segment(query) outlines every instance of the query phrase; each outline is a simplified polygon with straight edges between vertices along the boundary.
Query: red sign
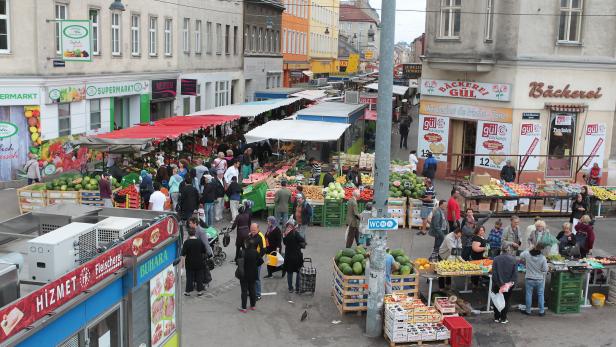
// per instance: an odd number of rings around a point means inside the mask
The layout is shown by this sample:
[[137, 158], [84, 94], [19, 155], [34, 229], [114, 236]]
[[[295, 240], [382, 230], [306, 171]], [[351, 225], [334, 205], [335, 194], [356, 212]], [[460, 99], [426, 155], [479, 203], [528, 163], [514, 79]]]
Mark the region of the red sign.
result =
[[424, 116], [423, 129], [423, 130], [427, 130], [432, 129], [437, 127], [437, 118], [435, 117], [430, 117], [426, 116], [425, 118]]
[[434, 133], [428, 133], [424, 135], [424, 139], [429, 142], [441, 142], [442, 140], [442, 139], [441, 135]]
[[503, 149], [504, 147], [504, 145], [500, 142], [493, 140], [488, 140], [483, 142], [483, 147], [489, 150], [494, 151], [498, 151]]
[[371, 97], [373, 96], [368, 97], [364, 96], [360, 96], [360, 103], [369, 104], [377, 104], [377, 97]]
[[503, 135], [507, 133], [507, 129], [506, 126], [501, 125], [497, 123], [487, 123], [487, 122], [483, 124], [482, 133], [482, 137], [486, 137]]
[[130, 239], [115, 247], [48, 284], [0, 310], [0, 321], [0, 343], [65, 304], [123, 267], [123, 257], [136, 256], [143, 254], [178, 232], [178, 225], [174, 217], [169, 216], [139, 233]]

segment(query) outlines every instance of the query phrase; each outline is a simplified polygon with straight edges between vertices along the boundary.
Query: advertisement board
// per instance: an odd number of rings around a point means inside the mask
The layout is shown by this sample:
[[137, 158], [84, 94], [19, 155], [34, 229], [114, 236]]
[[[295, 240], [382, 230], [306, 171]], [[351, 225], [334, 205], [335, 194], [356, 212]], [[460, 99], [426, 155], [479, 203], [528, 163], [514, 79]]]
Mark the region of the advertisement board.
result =
[[437, 116], [420, 114], [419, 117], [420, 121], [418, 135], [418, 155], [424, 158], [427, 157], [428, 152], [432, 152], [435, 159], [439, 161], [447, 161], [447, 155], [449, 132], [449, 118]]
[[152, 100], [172, 98], [175, 98], [177, 94], [177, 79], [167, 79], [165, 80], [156, 80], [152, 81]]
[[35, 123], [28, 123], [29, 119], [24, 116], [24, 106], [9, 106], [5, 107], [0, 107], [0, 181], [9, 181], [19, 178], [19, 173], [26, 168], [23, 167], [28, 159], [28, 148], [31, 142], [30, 128], [38, 129]]
[[489, 83], [462, 81], [441, 80], [423, 79], [421, 87], [421, 94], [424, 96], [428, 95], [435, 96], [473, 99], [482, 100], [509, 101], [511, 88], [510, 84], [494, 83]]
[[480, 106], [456, 104], [430, 101], [426, 100], [422, 100], [420, 104], [420, 113], [451, 117], [451, 118], [464, 119], [491, 121], [510, 123], [512, 122], [512, 109], [508, 108], [500, 108]]
[[150, 306], [151, 346], [156, 347], [160, 346], [176, 331], [176, 299], [175, 294], [176, 274], [174, 265], [170, 265], [150, 280]]
[[38, 105], [40, 101], [40, 88], [36, 87], [0, 87], [0, 106], [6, 106], [29, 105]]
[[605, 152], [607, 128], [606, 123], [592, 123], [586, 125], [584, 140], [584, 150], [583, 154], [586, 156], [592, 156], [597, 155], [597, 157], [593, 157], [588, 160], [583, 167], [583, 170], [587, 170], [591, 168], [594, 163], [598, 163], [599, 167], [603, 168]]
[[43, 286], [12, 304], [6, 306], [0, 310], [0, 342], [4, 341], [11, 336], [54, 311], [122, 268], [124, 264], [124, 257], [137, 256], [144, 254], [165, 240], [178, 233], [178, 225], [176, 219], [170, 216], [138, 233], [118, 246], [114, 247], [92, 260], [78, 267], [57, 279]]
[[60, 38], [62, 57], [63, 61], [78, 61], [87, 62], [91, 61], [91, 56], [92, 52], [91, 48], [92, 44], [91, 27], [91, 22], [88, 20], [62, 20], [60, 23]]
[[120, 82], [100, 83], [86, 84], [86, 99], [93, 99], [131, 95], [145, 94], [149, 93], [149, 81], [122, 81]]
[[539, 169], [539, 158], [532, 155], [539, 155], [541, 148], [542, 125], [539, 123], [521, 123], [518, 153], [525, 155], [521, 159], [518, 167], [527, 171], [535, 171]]
[[507, 123], [499, 123], [495, 122], [479, 121], [477, 126], [475, 166], [491, 169], [501, 169], [509, 158], [501, 155], [511, 153], [512, 125]]
[[85, 85], [71, 85], [69, 86], [47, 87], [46, 92], [46, 104], [59, 103], [63, 103], [78, 102], [86, 99], [86, 89]]

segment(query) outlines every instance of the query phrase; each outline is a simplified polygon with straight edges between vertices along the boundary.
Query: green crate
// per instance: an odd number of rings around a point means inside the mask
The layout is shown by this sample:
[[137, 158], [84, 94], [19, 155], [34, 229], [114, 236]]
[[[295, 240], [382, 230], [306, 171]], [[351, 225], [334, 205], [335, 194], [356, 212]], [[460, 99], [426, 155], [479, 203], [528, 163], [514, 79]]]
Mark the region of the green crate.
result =
[[549, 306], [549, 307], [551, 311], [557, 314], [578, 313], [580, 312], [580, 306], [579, 304], [569, 305], [565, 305], [553, 304]]
[[553, 285], [558, 284], [558, 285], [570, 283], [582, 283], [584, 279], [584, 274], [582, 273], [560, 272], [558, 272], [552, 275], [552, 281]]
[[314, 225], [322, 225], [324, 224], [323, 207], [322, 205], [315, 205], [317, 206], [312, 206], [313, 210], [313, 214], [312, 223]]
[[343, 212], [343, 208], [345, 205], [342, 200], [325, 200], [323, 208], [323, 218], [325, 226], [340, 226], [345, 218], [345, 214]]

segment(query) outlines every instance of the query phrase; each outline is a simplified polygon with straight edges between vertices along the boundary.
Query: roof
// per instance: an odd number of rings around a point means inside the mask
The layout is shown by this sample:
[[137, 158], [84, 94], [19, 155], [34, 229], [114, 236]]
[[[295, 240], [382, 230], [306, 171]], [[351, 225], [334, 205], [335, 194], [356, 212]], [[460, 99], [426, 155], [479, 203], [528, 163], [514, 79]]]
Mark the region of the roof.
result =
[[304, 116], [336, 117], [340, 117], [344, 118], [349, 117], [358, 111], [362, 110], [366, 106], [363, 104], [349, 104], [338, 102], [323, 102], [310, 107], [306, 108], [299, 111], [295, 114], [299, 117]]
[[340, 10], [339, 21], [360, 22], [371, 22], [377, 24], [377, 21], [370, 16], [360, 8], [350, 4], [340, 4]]
[[303, 90], [303, 91], [292, 94], [290, 95], [294, 97], [299, 97], [312, 101], [318, 100], [323, 98], [327, 96], [326, 92], [323, 90]]
[[222, 116], [226, 115], [242, 117], [255, 117], [274, 109], [289, 105], [302, 99], [300, 98], [288, 98], [284, 99], [274, 99], [259, 101], [228, 105], [198, 112], [191, 116], [205, 115], [208, 116], [213, 116], [217, 115]]
[[303, 88], [270, 88], [272, 89], [260, 90], [256, 91], [255, 94], [259, 93], [260, 94], [291, 94], [303, 91], [305, 89]]
[[[298, 120], [291, 119], [289, 120], [278, 120], [268, 122], [250, 131], [244, 135], [247, 143], [252, 143], [270, 139], [274, 139], [284, 141], [305, 141], [318, 142], [337, 141], [351, 124]], [[303, 129], [300, 131], [296, 130]]]
[[[410, 87], [406, 86], [393, 85], [393, 94], [400, 95], [405, 95], [409, 88]], [[367, 85], [364, 87], [368, 89], [377, 90], [378, 92], [378, 83], [372, 83]]]

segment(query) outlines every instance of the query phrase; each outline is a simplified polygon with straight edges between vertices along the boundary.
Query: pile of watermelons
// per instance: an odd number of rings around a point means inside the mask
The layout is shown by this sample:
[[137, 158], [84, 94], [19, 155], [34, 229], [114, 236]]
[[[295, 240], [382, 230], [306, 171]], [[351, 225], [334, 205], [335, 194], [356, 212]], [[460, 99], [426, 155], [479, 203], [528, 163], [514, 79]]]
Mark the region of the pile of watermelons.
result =
[[401, 249], [396, 249], [391, 251], [390, 249], [389, 254], [393, 256], [395, 261], [393, 265], [392, 271], [392, 275], [408, 275], [413, 273], [413, 265], [411, 262], [409, 257], [405, 255], [404, 251]]
[[[67, 173], [45, 184], [47, 190], [66, 191], [93, 190], [99, 190], [99, 182], [101, 178], [100, 175], [82, 175], [78, 173]], [[112, 178], [112, 183], [113, 189], [121, 187], [118, 181]]]
[[340, 250], [336, 253], [335, 260], [338, 267], [343, 274], [348, 276], [353, 275], [359, 276], [364, 274], [367, 259], [366, 258], [366, 249], [362, 246], [357, 246], [352, 248], [347, 248]]

